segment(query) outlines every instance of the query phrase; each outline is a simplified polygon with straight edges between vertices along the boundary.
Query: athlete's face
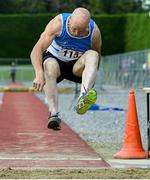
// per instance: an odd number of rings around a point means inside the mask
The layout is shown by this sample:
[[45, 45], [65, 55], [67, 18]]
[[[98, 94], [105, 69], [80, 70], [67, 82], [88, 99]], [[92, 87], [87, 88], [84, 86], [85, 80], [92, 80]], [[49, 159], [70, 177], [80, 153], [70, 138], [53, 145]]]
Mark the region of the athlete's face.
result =
[[70, 34], [76, 37], [80, 37], [85, 36], [88, 34], [89, 30], [89, 28], [87, 24], [82, 23], [82, 21], [78, 19], [74, 19], [70, 18], [69, 21], [68, 25]]

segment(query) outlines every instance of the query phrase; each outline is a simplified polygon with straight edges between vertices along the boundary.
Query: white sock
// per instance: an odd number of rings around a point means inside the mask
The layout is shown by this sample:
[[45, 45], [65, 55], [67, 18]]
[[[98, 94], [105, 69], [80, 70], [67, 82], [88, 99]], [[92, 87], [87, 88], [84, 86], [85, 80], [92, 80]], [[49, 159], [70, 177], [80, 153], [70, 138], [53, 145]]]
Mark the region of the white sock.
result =
[[79, 98], [84, 94], [87, 92], [83, 91], [81, 92], [80, 93]]

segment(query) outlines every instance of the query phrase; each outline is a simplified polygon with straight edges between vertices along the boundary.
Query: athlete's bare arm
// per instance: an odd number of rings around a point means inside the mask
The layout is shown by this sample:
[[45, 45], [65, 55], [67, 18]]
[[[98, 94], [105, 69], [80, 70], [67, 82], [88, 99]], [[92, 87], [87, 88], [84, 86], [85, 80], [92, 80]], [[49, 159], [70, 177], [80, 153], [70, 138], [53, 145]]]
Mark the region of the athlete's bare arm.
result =
[[99, 56], [99, 64], [100, 64], [101, 50], [102, 42], [101, 33], [97, 25], [95, 24], [94, 32], [92, 41], [91, 48], [92, 49], [98, 52]]
[[44, 74], [42, 64], [42, 55], [43, 53], [48, 47], [52, 42], [54, 38], [60, 34], [62, 25], [61, 22], [61, 16], [59, 15], [57, 16], [49, 22], [44, 31], [41, 35], [39, 39], [33, 48], [32, 52], [31, 53], [31, 61], [35, 71], [35, 78], [33, 82], [33, 86], [36, 90], [40, 91], [42, 90], [45, 83], [44, 76]]

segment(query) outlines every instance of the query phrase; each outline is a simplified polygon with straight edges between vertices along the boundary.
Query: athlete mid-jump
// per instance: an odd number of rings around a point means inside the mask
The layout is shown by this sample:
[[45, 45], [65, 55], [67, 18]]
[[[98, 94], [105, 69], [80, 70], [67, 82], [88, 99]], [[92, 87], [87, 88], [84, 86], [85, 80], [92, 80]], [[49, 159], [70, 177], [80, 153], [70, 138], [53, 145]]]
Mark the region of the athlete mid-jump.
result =
[[45, 94], [47, 98], [48, 102], [49, 111], [50, 113], [48, 119], [48, 127], [53, 129], [60, 128], [61, 119], [59, 117], [57, 84], [64, 79], [70, 80], [74, 82], [81, 83], [81, 88], [80, 95], [76, 107], [76, 112], [79, 114], [84, 114], [95, 102], [97, 97], [97, 93], [93, 88], [96, 78], [96, 76], [100, 61], [101, 45], [101, 34], [99, 29], [95, 22], [91, 19], [90, 14], [88, 10], [84, 8], [77, 8], [71, 13], [63, 13], [58, 15], [51, 20], [46, 27], [44, 31], [35, 45], [31, 53], [31, 59], [35, 72], [35, 78], [33, 82], [33, 86], [36, 90], [41, 91], [44, 87]]

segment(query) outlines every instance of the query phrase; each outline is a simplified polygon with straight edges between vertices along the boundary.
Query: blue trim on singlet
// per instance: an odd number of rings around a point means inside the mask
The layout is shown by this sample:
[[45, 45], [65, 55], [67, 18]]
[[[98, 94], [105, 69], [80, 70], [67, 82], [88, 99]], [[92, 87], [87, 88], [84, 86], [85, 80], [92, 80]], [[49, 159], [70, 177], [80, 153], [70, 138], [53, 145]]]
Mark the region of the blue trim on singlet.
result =
[[58, 51], [60, 50], [56, 48], [51, 44], [52, 47], [57, 51]]

